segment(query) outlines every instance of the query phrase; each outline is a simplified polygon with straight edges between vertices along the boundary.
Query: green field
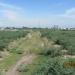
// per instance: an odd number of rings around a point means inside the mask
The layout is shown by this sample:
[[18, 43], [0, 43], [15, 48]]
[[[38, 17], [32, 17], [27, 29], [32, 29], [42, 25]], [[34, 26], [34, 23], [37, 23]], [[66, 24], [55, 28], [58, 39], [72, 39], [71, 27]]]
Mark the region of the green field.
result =
[[[18, 59], [19, 60], [22, 56], [29, 54], [29, 55], [34, 54], [35, 54], [36, 57], [31, 63], [27, 64], [24, 63], [20, 65], [17, 69], [18, 73], [21, 75], [75, 75], [75, 64], [74, 66], [70, 65], [68, 66], [66, 65], [65, 67], [64, 63], [69, 62], [75, 62], [75, 56], [74, 58], [75, 54], [75, 31], [73, 30], [65, 30], [51, 29], [43, 28], [45, 29], [41, 28], [34, 28], [30, 29], [27, 30], [26, 28], [27, 31], [21, 30], [23, 29], [16, 31], [0, 31], [0, 42], [1, 40], [0, 44], [0, 59], [3, 59], [1, 60], [0, 61], [0, 69], [1, 71], [4, 70], [6, 71], [11, 68], [9, 67], [16, 63]], [[7, 55], [3, 56], [1, 53], [4, 53], [7, 52]], [[66, 54], [68, 56], [70, 56], [65, 58]]]

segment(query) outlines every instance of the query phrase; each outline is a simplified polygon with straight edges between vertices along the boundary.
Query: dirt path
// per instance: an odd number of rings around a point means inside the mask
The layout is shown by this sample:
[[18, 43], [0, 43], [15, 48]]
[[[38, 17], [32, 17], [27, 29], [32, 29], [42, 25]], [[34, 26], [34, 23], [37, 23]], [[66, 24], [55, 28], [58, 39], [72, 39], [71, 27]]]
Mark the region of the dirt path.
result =
[[27, 55], [22, 57], [22, 58], [9, 68], [9, 69], [6, 73], [5, 75], [19, 75], [16, 70], [17, 70], [17, 69], [20, 65], [24, 63], [27, 64], [29, 63], [34, 59], [35, 55], [33, 54], [29, 55]]

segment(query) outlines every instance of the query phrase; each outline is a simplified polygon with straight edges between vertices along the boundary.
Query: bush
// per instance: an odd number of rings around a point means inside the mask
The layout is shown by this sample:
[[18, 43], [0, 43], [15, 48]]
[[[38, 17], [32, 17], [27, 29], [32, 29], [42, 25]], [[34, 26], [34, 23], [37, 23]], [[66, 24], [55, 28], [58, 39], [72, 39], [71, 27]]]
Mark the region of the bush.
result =
[[25, 64], [21, 65], [17, 70], [17, 71], [22, 72], [27, 72], [28, 70], [28, 69]]
[[[69, 50], [71, 50], [74, 52], [73, 54], [75, 54], [75, 36], [75, 31], [69, 30], [55, 30], [55, 31], [51, 29], [41, 29], [40, 31], [43, 37], [47, 37], [48, 39], [52, 39], [55, 43], [56, 44], [62, 45], [63, 49]], [[71, 51], [70, 51], [70, 55], [71, 53]], [[70, 47], [71, 45], [71, 49]], [[74, 51], [73, 51], [73, 50], [74, 50]]]
[[[63, 64], [64, 63], [64, 59], [63, 61], [62, 59], [57, 57], [53, 58], [47, 57], [48, 58], [42, 57], [44, 58], [39, 57], [37, 57], [39, 58], [35, 61], [31, 64], [30, 64], [27, 66], [26, 67], [24, 63], [21, 67], [18, 68], [20, 68], [20, 72], [24, 75], [75, 75], [75, 68], [71, 67], [67, 67], [65, 68]], [[40, 58], [42, 59], [40, 60], [39, 61]]]
[[60, 56], [61, 54], [61, 49], [59, 48], [44, 48], [46, 49], [42, 49], [39, 53], [41, 55], [45, 55], [46, 56], [50, 55], [52, 57]]
[[18, 50], [15, 48], [8, 50], [12, 53], [23, 54], [23, 50]]
[[12, 41], [17, 39], [18, 38], [25, 37], [26, 36], [28, 32], [19, 30], [20, 31], [0, 31], [0, 50], [4, 51], [2, 50], [7, 47], [10, 41], [11, 43]]

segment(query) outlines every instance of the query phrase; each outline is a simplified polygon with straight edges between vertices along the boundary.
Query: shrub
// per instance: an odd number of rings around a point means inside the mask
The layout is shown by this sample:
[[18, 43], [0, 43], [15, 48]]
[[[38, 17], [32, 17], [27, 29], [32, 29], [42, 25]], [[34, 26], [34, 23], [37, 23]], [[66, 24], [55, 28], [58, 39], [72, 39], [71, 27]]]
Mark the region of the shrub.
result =
[[8, 50], [12, 53], [23, 54], [23, 50], [18, 50], [15, 48]]
[[57, 57], [53, 58], [49, 58], [51, 57], [47, 58], [43, 57], [42, 60], [38, 60], [42, 57], [38, 57], [38, 59], [31, 64], [30, 64], [27, 66], [26, 67], [24, 63], [20, 68], [20, 72], [24, 75], [74, 75], [75, 73], [75, 68], [71, 67], [66, 67], [66, 68], [63, 66], [64, 60], [61, 59]]
[[45, 55], [46, 56], [50, 55], [52, 57], [60, 56], [61, 54], [61, 49], [59, 48], [44, 48], [46, 49], [42, 49], [39, 53], [41, 55]]
[[18, 38], [25, 37], [26, 36], [28, 32], [19, 30], [20, 31], [0, 31], [0, 50], [4, 51], [2, 50], [7, 47], [10, 41], [11, 43], [12, 41], [17, 39]]
[[21, 66], [17, 69], [17, 71], [22, 72], [27, 72], [29, 70], [24, 63], [23, 65], [19, 65]]

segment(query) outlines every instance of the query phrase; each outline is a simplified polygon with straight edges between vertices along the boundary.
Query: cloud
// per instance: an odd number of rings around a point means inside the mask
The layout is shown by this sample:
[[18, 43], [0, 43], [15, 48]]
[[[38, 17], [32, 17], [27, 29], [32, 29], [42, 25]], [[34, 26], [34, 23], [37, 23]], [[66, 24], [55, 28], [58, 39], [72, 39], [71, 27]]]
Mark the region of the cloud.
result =
[[75, 15], [75, 8], [72, 8], [68, 10], [67, 9], [65, 13], [68, 15]]
[[0, 3], [0, 7], [1, 5], [2, 9], [0, 9], [0, 16], [2, 15], [2, 17], [0, 17], [0, 21], [0, 26], [4, 25], [7, 26], [25, 26], [36, 27], [40, 26], [38, 27], [50, 27], [52, 25], [59, 25], [61, 27], [65, 27], [74, 26], [75, 22], [75, 8], [68, 9], [65, 11], [63, 12], [65, 13], [59, 14], [49, 14], [46, 16], [42, 16], [38, 15], [40, 16], [34, 15], [36, 16], [32, 15], [32, 17], [28, 16], [30, 15], [26, 13], [25, 9], [12, 5], [7, 4], [3, 3]]
[[[23, 11], [24, 10], [20, 7], [8, 4], [4, 3], [1, 3], [0, 1], [0, 17], [2, 15], [4, 18], [9, 20], [10, 22], [10, 20], [13, 21], [17, 21], [17, 19], [19, 19], [21, 14], [22, 14]], [[22, 11], [22, 12], [21, 12], [21, 11]]]
[[[3, 15], [3, 20], [1, 20], [3, 23], [4, 25], [8, 24], [7, 25], [13, 24], [14, 26], [16, 24], [18, 26], [23, 25], [27, 25], [25, 26], [30, 25], [35, 26], [38, 25], [36, 26], [40, 25], [38, 26], [47, 24], [47, 20], [44, 18], [36, 16], [35, 18], [35, 16], [31, 17], [30, 18], [26, 12], [25, 14], [25, 9], [19, 9], [16, 7], [15, 6], [2, 3], [0, 3], [0, 6], [4, 7], [4, 9], [0, 10], [1, 12], [2, 17]], [[9, 10], [9, 8], [10, 8], [10, 9]], [[16, 9], [15, 10], [15, 8], [16, 8]], [[5, 22], [3, 22], [3, 21], [4, 21]]]
[[14, 9], [21, 10], [23, 8], [15, 6], [9, 4], [3, 3], [0, 2], [0, 7], [6, 8], [9, 9], [7, 8]]
[[26, 14], [19, 11], [9, 10], [3, 10], [2, 12], [2, 16], [3, 15], [5, 20], [4, 23], [4, 24], [8, 24], [8, 25], [12, 23], [13, 25], [14, 27], [14, 25], [19, 26], [25, 25], [28, 26], [36, 26], [40, 25], [38, 26], [45, 25], [47, 24], [47, 20], [45, 18], [39, 17], [27, 17], [23, 16], [26, 15]]
[[15, 20], [16, 18], [16, 13], [14, 11], [8, 10], [4, 10], [3, 13], [4, 17], [8, 18], [10, 20]]
[[61, 27], [75, 27], [75, 8], [70, 8], [72, 9], [68, 9], [63, 12], [65, 13], [59, 14], [50, 14], [48, 20], [49, 20], [48, 23], [53, 25], [57, 25]]
[[[42, 16], [38, 16], [38, 17], [26, 17], [24, 15], [26, 15], [25, 13], [22, 14], [22, 13], [19, 13], [18, 11], [13, 11], [13, 10], [5, 10], [5, 11], [3, 11], [3, 14], [6, 17], [6, 20], [7, 22], [4, 23], [7, 24], [10, 26], [12, 24], [13, 26], [29, 26], [29, 27], [38, 27], [39, 26], [39, 27], [51, 27], [51, 25], [59, 25], [60, 27], [71, 27], [71, 24], [73, 26], [75, 24], [75, 17], [73, 15], [69, 14], [66, 13], [67, 10], [63, 14], [50, 14], [48, 17], [42, 17]], [[24, 16], [24, 17], [23, 16]]]
[[67, 19], [75, 19], [75, 8], [70, 8], [72, 9], [67, 9], [63, 14], [59, 14], [59, 16], [64, 18]]

